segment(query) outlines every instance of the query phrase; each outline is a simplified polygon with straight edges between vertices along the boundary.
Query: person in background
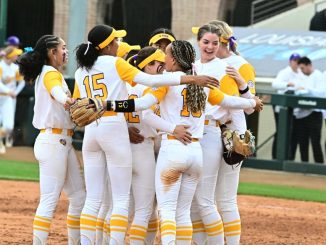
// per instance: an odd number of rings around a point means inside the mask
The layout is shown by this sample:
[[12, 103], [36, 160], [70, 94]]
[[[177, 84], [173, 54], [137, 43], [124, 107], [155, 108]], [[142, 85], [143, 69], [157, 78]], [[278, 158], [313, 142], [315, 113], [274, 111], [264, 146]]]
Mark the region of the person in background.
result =
[[149, 40], [149, 46], [152, 46], [161, 49], [164, 53], [165, 51], [167, 46], [172, 42], [176, 40], [176, 39], [174, 35], [171, 30], [164, 28], [157, 28], [159, 29], [155, 29], [151, 34]]
[[[13, 63], [17, 60], [18, 56], [22, 54], [22, 50], [17, 48], [13, 46], [8, 46], [3, 50], [4, 56], [0, 63], [0, 86], [2, 90], [10, 94], [0, 96], [0, 112], [2, 124], [3, 129], [5, 129], [5, 135], [6, 147], [12, 147], [13, 143], [13, 137], [14, 121], [16, 106], [16, 99], [17, 95], [21, 92], [25, 85], [25, 81], [19, 72], [19, 68], [17, 64]], [[3, 138], [0, 138], [0, 153], [5, 153], [6, 151], [5, 147], [3, 144]]]
[[[301, 57], [298, 53], [292, 53], [289, 59], [289, 65], [285, 68], [279, 71], [275, 79], [272, 84], [272, 87], [277, 90], [278, 94], [284, 94], [294, 93], [295, 87], [303, 78], [303, 74], [298, 67], [298, 62]], [[298, 122], [294, 116], [292, 119], [292, 127], [290, 133], [291, 134], [289, 154], [289, 160], [294, 160], [297, 146], [298, 142], [297, 135], [296, 136]], [[276, 131], [277, 132], [278, 126], [278, 122], [280, 107], [275, 105], [274, 110], [274, 114]], [[276, 132], [273, 140], [272, 151], [272, 158], [276, 160], [277, 136]]]
[[[300, 149], [301, 156], [301, 160], [305, 162], [309, 162], [309, 140], [311, 140], [312, 147], [314, 159], [316, 163], [323, 163], [324, 159], [321, 144], [321, 134], [323, 118], [322, 110], [318, 109], [312, 109], [294, 108], [294, 114], [297, 119], [298, 124], [297, 127], [297, 132]], [[326, 97], [326, 81], [324, 75], [318, 70], [313, 68], [311, 60], [307, 57], [301, 57], [298, 62], [300, 69], [305, 76], [303, 81], [298, 84], [296, 89], [296, 93], [303, 95], [322, 97]]]
[[5, 44], [7, 46], [13, 46], [17, 48], [19, 48], [20, 44], [20, 39], [16, 36], [9, 36], [6, 41]]

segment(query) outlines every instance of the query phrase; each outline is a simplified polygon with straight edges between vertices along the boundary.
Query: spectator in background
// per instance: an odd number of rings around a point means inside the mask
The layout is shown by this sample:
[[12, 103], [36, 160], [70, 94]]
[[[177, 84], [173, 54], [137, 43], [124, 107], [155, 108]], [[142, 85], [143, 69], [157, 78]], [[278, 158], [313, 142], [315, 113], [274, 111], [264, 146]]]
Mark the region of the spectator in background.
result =
[[[309, 140], [311, 140], [314, 159], [316, 163], [323, 163], [324, 159], [321, 144], [321, 132], [322, 128], [323, 118], [322, 110], [318, 109], [309, 109], [297, 108], [294, 110], [294, 114], [297, 119], [298, 124], [297, 127], [297, 132], [299, 144], [300, 146], [301, 160], [308, 163], [309, 157]], [[304, 75], [304, 80], [299, 83], [296, 89], [296, 93], [303, 95], [322, 97], [326, 97], [326, 81], [323, 74], [318, 70], [313, 68], [311, 60], [307, 57], [302, 57], [298, 62], [300, 69]]]
[[[276, 88], [279, 94], [284, 94], [294, 93], [295, 87], [303, 78], [303, 74], [298, 67], [298, 62], [301, 57], [298, 53], [293, 53], [289, 59], [289, 65], [285, 68], [279, 71], [275, 80], [273, 81], [272, 86], [275, 90]], [[294, 160], [297, 146], [298, 142], [295, 132], [297, 132], [297, 122], [294, 116], [292, 119], [292, 126], [290, 130], [290, 139], [289, 160]], [[280, 108], [279, 106], [274, 106], [274, 112], [276, 131], [277, 133], [278, 125], [278, 120]], [[275, 134], [272, 149], [272, 159], [276, 159], [277, 138], [277, 134]]]

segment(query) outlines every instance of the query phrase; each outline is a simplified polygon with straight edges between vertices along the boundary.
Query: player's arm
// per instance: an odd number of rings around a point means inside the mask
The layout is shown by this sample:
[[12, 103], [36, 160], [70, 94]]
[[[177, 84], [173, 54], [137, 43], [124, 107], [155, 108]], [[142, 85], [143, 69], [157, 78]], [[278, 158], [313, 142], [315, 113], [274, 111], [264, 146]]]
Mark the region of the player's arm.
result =
[[62, 75], [57, 71], [50, 71], [45, 74], [43, 82], [45, 87], [48, 92], [55, 100], [64, 105], [68, 103], [69, 104], [71, 104], [73, 102], [71, 98], [64, 92], [62, 85]]
[[182, 84], [196, 84], [202, 86], [210, 87], [214, 86], [218, 86], [218, 81], [214, 78], [207, 76], [193, 76], [183, 75], [180, 73], [170, 73], [154, 75], [147, 74], [141, 71], [134, 67], [124, 60], [119, 57], [116, 62], [116, 69], [121, 79], [122, 80], [127, 82], [134, 86], [134, 83], [138, 83], [147, 86], [151, 87], [170, 86], [174, 86]]
[[140, 111], [148, 109], [153, 105], [154, 105], [160, 102], [165, 96], [168, 90], [168, 87], [160, 87], [160, 88], [153, 90], [151, 90], [145, 95], [140, 98], [116, 101], [106, 101], [104, 102], [104, 106], [108, 111], [123, 112], [129, 112]]
[[245, 109], [254, 108], [258, 111], [262, 110], [263, 105], [261, 101], [258, 97], [254, 97], [253, 99], [248, 99], [234, 96], [230, 96], [225, 94], [218, 89], [214, 89], [209, 90], [208, 101], [209, 103], [213, 105], [219, 105], [226, 108], [235, 109]]

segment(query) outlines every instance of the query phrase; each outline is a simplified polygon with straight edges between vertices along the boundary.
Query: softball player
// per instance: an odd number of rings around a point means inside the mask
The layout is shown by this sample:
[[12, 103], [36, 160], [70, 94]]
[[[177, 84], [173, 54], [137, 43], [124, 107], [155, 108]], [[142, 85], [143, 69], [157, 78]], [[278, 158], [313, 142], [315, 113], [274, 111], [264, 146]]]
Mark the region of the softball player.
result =
[[80, 234], [79, 223], [80, 215], [85, 199], [85, 190], [79, 162], [72, 146], [72, 130], [73, 126], [69, 114], [64, 107], [68, 108], [74, 101], [70, 97], [68, 87], [62, 75], [59, 71], [67, 60], [67, 51], [65, 42], [61, 38], [51, 35], [45, 35], [38, 40], [33, 51], [27, 53], [21, 56], [18, 62], [20, 71], [26, 81], [35, 81], [35, 101], [33, 123], [34, 127], [40, 130], [35, 143], [34, 148], [35, 157], [39, 161], [40, 181], [40, 202], [37, 209], [33, 224], [33, 244], [42, 245], [46, 244], [47, 239], [54, 211], [58, 201], [62, 188], [66, 193], [69, 200], [69, 205], [67, 218], [68, 236], [68, 243], [74, 245], [80, 243]]
[[[157, 131], [153, 128], [149, 127], [142, 119], [142, 112], [125, 113], [128, 126], [136, 128], [140, 134], [145, 138], [141, 143], [131, 143], [133, 168], [132, 183], [132, 194], [134, 202], [134, 217], [129, 231], [130, 243], [133, 244], [153, 244], [158, 227], [158, 221], [155, 198], [155, 181], [154, 183], [155, 170], [154, 139], [157, 135]], [[159, 52], [155, 47], [144, 47], [137, 55], [133, 62], [136, 67], [148, 74], [158, 74], [162, 72], [164, 65], [164, 60], [165, 56], [163, 52]], [[143, 96], [148, 87], [138, 84], [132, 87], [128, 83], [127, 86], [129, 99], [138, 98]], [[173, 126], [169, 131], [173, 132], [174, 128]]]
[[[233, 167], [225, 163], [222, 157], [222, 163], [219, 171], [216, 189], [216, 199], [218, 208], [220, 211], [223, 221], [225, 237], [228, 245], [235, 245], [240, 244], [241, 226], [241, 222], [237, 202], [237, 191], [239, 182], [240, 166]], [[230, 66], [234, 67], [245, 81], [245, 85], [238, 85], [241, 92], [249, 89], [250, 93], [243, 93], [253, 97], [255, 93], [255, 73], [254, 69], [244, 58], [240, 56], [236, 50], [237, 44], [233, 36], [233, 32], [230, 26], [226, 22], [216, 20], [209, 22], [216, 26], [220, 31], [220, 45], [217, 52], [217, 57], [220, 58]], [[247, 128], [245, 116], [243, 110], [230, 110], [231, 122], [228, 126], [231, 130], [236, 130], [243, 135]], [[244, 110], [248, 114], [252, 113], [253, 111]]]
[[151, 34], [149, 40], [149, 46], [152, 46], [162, 50], [164, 52], [166, 51], [166, 47], [172, 42], [176, 40], [174, 35], [171, 30], [164, 28], [157, 28], [159, 29], [155, 29]]
[[[13, 91], [11, 96], [7, 95], [7, 96], [4, 95], [0, 96], [0, 105], [2, 117], [2, 125], [6, 132], [6, 147], [11, 147], [13, 143], [13, 137], [14, 121], [16, 106], [16, 98], [23, 88], [24, 88], [25, 82], [20, 74], [18, 65], [14, 63], [18, 57], [18, 56], [22, 54], [22, 50], [11, 46], [3, 49], [4, 55], [2, 60], [0, 61], [1, 79], [2, 82], [0, 86], [5, 87], [4, 89], [8, 91]], [[0, 145], [3, 144], [3, 140], [0, 136]]]
[[[163, 244], [171, 244], [176, 241], [179, 244], [190, 244], [192, 237], [192, 226], [190, 218], [190, 208], [191, 204], [201, 172], [202, 158], [202, 152], [199, 140], [203, 134], [205, 114], [203, 110], [207, 99], [212, 105], [220, 104], [224, 106], [236, 108], [252, 108], [256, 103], [254, 100], [238, 99], [225, 95], [217, 89], [211, 90], [192, 85], [188, 86], [181, 85], [173, 87], [159, 87], [140, 99], [135, 99], [135, 110], [143, 109], [149, 106], [153, 103], [160, 102], [161, 113], [161, 117], [165, 120], [173, 124], [181, 124], [189, 126], [189, 131], [193, 138], [190, 137], [190, 144], [182, 140], [178, 142], [177, 138], [169, 134], [163, 133], [162, 139], [162, 144], [158, 158], [155, 176], [156, 193], [160, 212], [161, 226], [161, 235]], [[194, 61], [195, 53], [191, 44], [185, 41], [173, 41], [167, 48], [165, 62], [167, 71], [172, 71], [182, 73], [191, 71], [192, 63]], [[151, 123], [146, 120], [150, 125], [156, 125], [155, 121]]]
[[[199, 197], [193, 202], [192, 213], [192, 217], [194, 229], [194, 234], [193, 239], [196, 244], [201, 244], [207, 240], [207, 244], [223, 244], [224, 240], [223, 225], [222, 220], [215, 206], [215, 192], [217, 180], [221, 166], [222, 156], [222, 151], [221, 132], [218, 126], [230, 119], [228, 109], [208, 104], [206, 110], [205, 133], [201, 143], [203, 150], [204, 163], [203, 168], [203, 174], [195, 194]], [[219, 31], [215, 26], [209, 25], [205, 25], [199, 28], [197, 39], [201, 55], [201, 59], [195, 62], [197, 74], [208, 74], [217, 78], [220, 80], [220, 89], [225, 93], [231, 95], [240, 95], [236, 81], [226, 74], [227, 63], [215, 57], [219, 44]], [[261, 102], [258, 102], [257, 109], [261, 106]]]
[[[85, 205], [82, 212], [81, 219], [81, 240], [82, 244], [94, 244], [95, 238], [96, 222], [101, 202], [105, 177], [105, 166], [107, 166], [109, 176], [111, 184], [113, 207], [110, 222], [110, 244], [124, 244], [124, 238], [128, 223], [128, 214], [129, 200], [132, 172], [131, 152], [126, 122], [122, 113], [106, 112], [102, 117], [99, 123], [94, 122], [86, 127], [83, 145], [83, 154], [87, 195]], [[87, 44], [82, 44], [77, 47], [76, 55], [79, 69], [75, 73], [76, 84], [74, 94], [75, 97], [96, 97], [104, 100], [109, 99], [117, 100], [122, 99], [126, 99], [128, 95], [125, 81], [131, 84], [137, 82], [147, 86], [172, 85], [176, 85], [188, 83], [198, 83], [204, 85], [215, 85], [217, 81], [206, 76], [199, 77], [187, 76], [181, 76], [180, 74], [158, 75], [150, 75], [143, 73], [120, 58], [115, 57], [117, 51], [118, 45], [116, 38], [120, 38], [126, 35], [125, 30], [117, 31], [111, 27], [104, 25], [97, 25], [89, 31]], [[102, 151], [105, 151], [105, 157], [102, 157]]]

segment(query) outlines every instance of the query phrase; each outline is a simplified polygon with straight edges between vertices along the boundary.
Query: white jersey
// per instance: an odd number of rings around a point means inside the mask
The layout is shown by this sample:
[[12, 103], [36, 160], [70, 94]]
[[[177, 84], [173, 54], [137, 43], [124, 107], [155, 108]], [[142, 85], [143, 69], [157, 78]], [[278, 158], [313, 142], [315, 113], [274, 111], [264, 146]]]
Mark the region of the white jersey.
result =
[[[227, 63], [222, 60], [218, 58], [216, 58], [211, 61], [207, 63], [202, 63], [199, 59], [195, 63], [196, 71], [198, 75], [206, 75], [211, 76], [219, 80], [220, 84], [220, 90], [225, 93], [232, 96], [238, 96], [239, 94], [238, 88], [236, 83], [230, 76], [226, 75], [226, 71]], [[207, 103], [205, 112], [207, 120], [213, 119], [214, 120], [219, 120], [223, 123], [229, 119], [229, 113], [228, 109], [223, 108], [219, 106], [213, 106], [209, 103]]]
[[135, 76], [139, 71], [131, 66], [131, 70], [126, 68], [126, 63], [123, 59], [116, 57], [105, 55], [103, 56], [99, 56], [95, 62], [92, 68], [88, 70], [80, 68], [75, 72], [75, 78], [76, 84], [74, 94], [74, 98], [79, 97], [95, 97], [102, 100], [124, 100], [128, 98], [128, 92], [126, 86], [126, 81], [134, 85], [132, 82]]
[[[69, 112], [65, 110], [62, 104], [53, 99], [53, 98], [46, 88], [44, 84], [44, 77], [46, 73], [54, 71], [58, 72], [54, 67], [50, 66], [44, 65], [41, 74], [37, 78], [35, 82], [35, 102], [34, 109], [33, 126], [38, 129], [54, 128], [67, 129], [72, 129], [73, 125], [71, 121]], [[61, 78], [62, 86], [63, 90], [68, 94], [70, 93], [67, 85], [62, 75], [61, 74], [62, 80]]]
[[[187, 85], [179, 85], [177, 86], [169, 86], [161, 87], [157, 89], [152, 89], [151, 92], [158, 100], [160, 103], [160, 116], [165, 120], [175, 125], [188, 125], [191, 127], [187, 130], [192, 136], [194, 138], [199, 138], [199, 139], [203, 137], [204, 124], [205, 118], [205, 112], [200, 112], [192, 113], [188, 108], [186, 101]], [[210, 103], [215, 105], [220, 103], [223, 99], [224, 95], [222, 93], [218, 93], [217, 90], [211, 90], [207, 88], [204, 88], [207, 98]], [[185, 74], [181, 72], [173, 72], [176, 73], [182, 73], [183, 76]]]
[[[157, 135], [157, 131], [142, 121], [142, 111], [137, 111], [139, 112], [125, 113], [125, 117], [127, 122], [129, 126], [131, 126], [135, 127], [140, 130], [140, 134], [144, 136], [145, 138], [156, 137]], [[148, 87], [140, 84], [133, 86], [129, 85], [131, 84], [127, 84], [128, 96], [129, 99], [133, 99], [142, 97], [147, 89], [148, 89]]]
[[233, 53], [230, 56], [222, 59], [224, 61], [230, 66], [231, 66], [238, 70], [238, 71], [247, 84], [252, 94], [255, 94], [255, 76], [256, 76], [254, 68], [250, 63], [241, 56]]
[[[238, 70], [238, 71], [242, 77], [246, 82], [252, 94], [255, 94], [255, 72], [253, 67], [242, 57], [233, 53], [232, 54], [232, 55], [226, 58], [221, 59], [225, 61], [228, 65], [233, 67]], [[229, 125], [231, 129], [236, 130], [238, 130], [241, 134], [245, 132], [247, 128], [245, 115], [243, 111], [244, 110], [240, 110], [234, 109], [229, 111], [230, 113], [230, 118], [232, 123]]]
[[17, 81], [19, 81], [23, 80], [23, 78], [20, 74], [19, 72], [19, 68], [17, 64], [12, 63], [9, 65], [3, 60], [1, 61], [0, 62], [0, 68], [2, 72], [2, 76], [0, 79], [4, 85], [10, 89], [12, 91], [14, 91], [16, 89], [17, 85]]

